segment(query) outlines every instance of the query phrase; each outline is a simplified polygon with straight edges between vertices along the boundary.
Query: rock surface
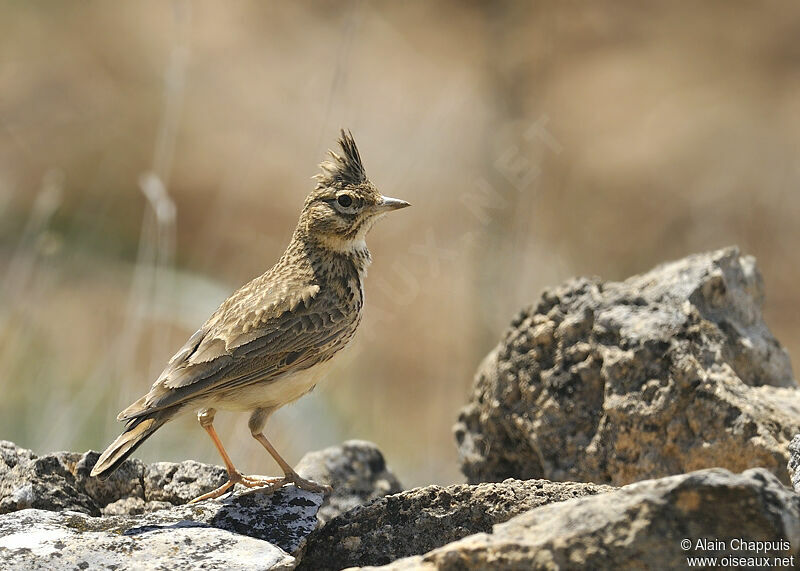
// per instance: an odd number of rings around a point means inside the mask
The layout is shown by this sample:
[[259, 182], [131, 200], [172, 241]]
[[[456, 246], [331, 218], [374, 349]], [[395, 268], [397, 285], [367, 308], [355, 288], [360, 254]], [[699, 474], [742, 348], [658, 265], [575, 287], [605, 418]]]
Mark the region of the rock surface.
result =
[[296, 564], [291, 554], [302, 548], [306, 537], [317, 524], [316, 513], [323, 496], [288, 486], [270, 494], [257, 490], [240, 491], [223, 500], [210, 500], [192, 505], [177, 506], [138, 516], [93, 517], [74, 511], [55, 512], [38, 509], [28, 509], [0, 516], [0, 567], [34, 569], [119, 567], [233, 569], [290, 569]]
[[[608, 493], [556, 503], [531, 510], [495, 527], [492, 532], [475, 534], [420, 556], [399, 560], [383, 568], [396, 570], [415, 569], [459, 570], [466, 569], [684, 569], [688, 567], [687, 557], [718, 557], [715, 568], [796, 568], [800, 562], [800, 500], [796, 494], [784, 488], [774, 475], [764, 469], [754, 469], [736, 475], [722, 469], [710, 469], [687, 474], [636, 483]], [[721, 559], [725, 557], [753, 558], [743, 563], [725, 564]], [[771, 542], [756, 546], [747, 541]], [[717, 540], [712, 546], [703, 541], [708, 539]]]
[[318, 570], [337, 569], [357, 565], [380, 565], [401, 557], [422, 553], [477, 532], [490, 531], [493, 525], [538, 506], [608, 491], [614, 488], [590, 484], [556, 483], [539, 480], [523, 481], [509, 480], [504, 482], [478, 485], [431, 486], [415, 489], [386, 497], [350, 511], [335, 518], [309, 536], [307, 547], [298, 569], [303, 570]]
[[136, 459], [127, 460], [105, 481], [90, 477], [89, 473], [99, 457], [99, 453], [92, 451], [82, 454], [70, 452], [59, 452], [37, 457], [33, 452], [6, 441], [0, 441], [0, 514], [28, 508], [35, 508], [54, 511], [70, 510], [94, 516], [109, 515], [137, 514], [182, 504], [223, 484], [228, 479], [224, 468], [191, 461], [176, 463], [163, 462], [147, 465]]
[[306, 475], [337, 487], [332, 499], [326, 503], [326, 514], [317, 520], [323, 497], [287, 486], [272, 494], [238, 488], [235, 494], [189, 506], [185, 502], [224, 483], [228, 478], [224, 468], [192, 462], [144, 464], [138, 460], [127, 460], [106, 482], [88, 476], [100, 454], [92, 451], [84, 454], [61, 452], [41, 456], [7, 441], [0, 441], [0, 515], [0, 563], [0, 567], [40, 568], [120, 566], [126, 568], [141, 566], [173, 568], [244, 569], [292, 568], [296, 563], [294, 557], [303, 547], [307, 536], [320, 523], [347, 509], [399, 490], [401, 485], [387, 468], [381, 452], [372, 443], [355, 441], [307, 455], [297, 468]]
[[71, 512], [75, 517], [65, 521], [60, 513], [32, 509], [19, 512], [19, 518], [9, 523], [8, 515], [0, 516], [0, 563], [7, 569], [45, 570], [60, 569], [224, 569], [239, 570], [262, 569], [292, 569], [294, 558], [267, 542], [215, 529], [191, 528], [156, 529], [143, 534], [131, 536], [119, 536], [101, 532], [85, 532], [82, 528], [88, 516]]
[[800, 493], [800, 434], [794, 436], [789, 445], [789, 451], [790, 457], [788, 467], [788, 469], [791, 475], [792, 484], [796, 492]]
[[717, 465], [736, 471], [763, 465], [788, 484], [788, 441], [800, 431], [800, 397], [786, 352], [768, 330], [762, 318], [763, 284], [753, 259], [731, 248], [674, 261], [620, 283], [578, 278], [543, 293], [538, 303], [521, 311], [502, 340], [480, 367], [469, 404], [462, 411], [455, 429], [463, 471], [470, 482], [499, 481], [509, 477], [598, 482], [618, 485]]
[[[0, 441], [0, 514], [28, 508], [36, 508], [55, 511], [70, 510], [92, 515], [127, 515], [139, 514], [183, 504], [204, 493], [213, 490], [228, 480], [224, 467], [185, 461], [180, 463], [160, 462], [147, 465], [136, 459], [127, 460], [106, 482], [88, 476], [100, 454], [92, 451], [86, 453], [58, 452], [38, 457], [33, 452], [6, 441]], [[319, 515], [320, 521], [326, 521], [353, 507], [401, 490], [401, 483], [387, 467], [381, 452], [372, 442], [352, 440], [342, 445], [308, 453], [295, 468], [307, 478], [334, 486], [334, 491], [325, 501]]]
[[387, 467], [383, 455], [375, 444], [365, 441], [352, 440], [344, 442], [341, 446], [334, 446], [318, 451], [307, 453], [294, 468], [302, 476], [318, 483], [330, 485], [333, 489], [333, 493], [327, 496], [317, 515], [321, 522], [327, 522], [343, 512], [385, 496], [399, 492], [403, 489], [398, 479]]

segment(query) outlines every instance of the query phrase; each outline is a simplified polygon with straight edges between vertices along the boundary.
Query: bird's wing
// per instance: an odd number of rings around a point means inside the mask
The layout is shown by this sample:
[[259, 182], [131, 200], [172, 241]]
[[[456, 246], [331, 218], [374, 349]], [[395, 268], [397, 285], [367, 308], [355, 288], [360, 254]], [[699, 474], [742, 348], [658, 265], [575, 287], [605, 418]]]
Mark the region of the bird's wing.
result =
[[330, 303], [322, 303], [318, 297], [319, 285], [298, 284], [285, 281], [266, 288], [257, 279], [233, 294], [172, 358], [147, 395], [119, 414], [119, 420], [126, 420], [170, 406], [205, 397], [214, 392], [233, 389], [256, 382], [268, 382], [287, 373], [307, 368], [327, 357], [326, 349], [351, 328], [352, 321], [343, 310]]

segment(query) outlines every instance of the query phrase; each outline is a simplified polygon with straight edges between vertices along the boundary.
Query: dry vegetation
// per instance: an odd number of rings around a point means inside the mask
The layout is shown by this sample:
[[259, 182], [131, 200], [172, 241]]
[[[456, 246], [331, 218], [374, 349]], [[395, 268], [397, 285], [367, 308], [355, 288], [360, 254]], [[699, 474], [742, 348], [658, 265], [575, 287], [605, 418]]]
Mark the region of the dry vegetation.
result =
[[[0, 437], [38, 450], [102, 448], [117, 432], [115, 413], [144, 391], [176, 348], [236, 286], [266, 269], [283, 250], [318, 163], [341, 125], [354, 130], [370, 176], [385, 192], [417, 206], [380, 224], [369, 240], [375, 261], [367, 282], [367, 317], [349, 357], [312, 396], [278, 413], [268, 428], [289, 459], [349, 437], [376, 441], [406, 484], [459, 481], [450, 429], [480, 359], [491, 348], [517, 308], [534, 300], [541, 288], [580, 273], [620, 279], [663, 260], [735, 243], [757, 256], [767, 283], [766, 320], [793, 355], [798, 355], [800, 200], [800, 7], [795, 3], [711, 2], [691, 5], [602, 2], [580, 7], [571, 3], [353, 3], [164, 2], [0, 3], [0, 390], [3, 396]], [[160, 431], [138, 453], [145, 459], [218, 461], [212, 445], [190, 417]], [[244, 415], [220, 415], [220, 429], [241, 469], [264, 473], [276, 468], [247, 435]]]

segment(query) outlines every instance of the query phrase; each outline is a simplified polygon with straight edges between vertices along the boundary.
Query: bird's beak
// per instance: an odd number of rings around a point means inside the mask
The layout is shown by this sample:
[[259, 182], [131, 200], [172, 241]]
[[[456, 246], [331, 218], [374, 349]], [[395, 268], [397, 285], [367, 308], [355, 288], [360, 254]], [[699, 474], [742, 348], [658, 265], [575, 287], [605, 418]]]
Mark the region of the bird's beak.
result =
[[404, 208], [410, 206], [410, 203], [403, 200], [398, 199], [384, 196], [382, 196], [382, 200], [377, 206], [378, 211], [383, 213]]

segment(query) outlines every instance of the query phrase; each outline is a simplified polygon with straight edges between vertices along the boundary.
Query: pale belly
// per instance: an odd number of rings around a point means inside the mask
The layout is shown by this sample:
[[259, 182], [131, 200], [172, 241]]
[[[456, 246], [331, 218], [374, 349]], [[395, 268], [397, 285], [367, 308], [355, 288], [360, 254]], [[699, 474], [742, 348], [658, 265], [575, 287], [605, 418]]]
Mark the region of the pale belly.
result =
[[269, 381], [259, 382], [232, 392], [214, 397], [207, 402], [203, 403], [202, 407], [212, 407], [216, 409], [234, 411], [251, 411], [258, 408], [276, 409], [294, 401], [311, 391], [318, 382], [322, 380], [330, 369], [335, 357], [308, 369], [294, 373]]

